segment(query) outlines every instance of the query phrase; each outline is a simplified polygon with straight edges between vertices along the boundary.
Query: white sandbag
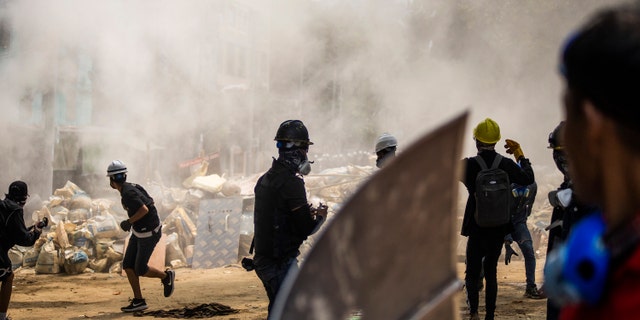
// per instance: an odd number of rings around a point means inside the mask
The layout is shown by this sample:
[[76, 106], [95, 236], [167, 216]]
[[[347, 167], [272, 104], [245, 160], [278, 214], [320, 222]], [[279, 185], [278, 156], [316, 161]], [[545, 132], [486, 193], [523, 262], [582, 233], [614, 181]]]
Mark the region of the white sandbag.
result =
[[53, 207], [49, 208], [50, 215], [51, 217], [52, 223], [58, 223], [67, 219], [67, 217], [69, 210], [65, 207], [61, 205], [60, 205]]
[[114, 240], [100, 239], [95, 243], [95, 251], [96, 257], [97, 259], [101, 259], [106, 258], [106, 254], [107, 250], [113, 246], [114, 242]]
[[74, 248], [65, 250], [64, 269], [67, 274], [77, 274], [81, 273], [85, 270], [89, 263], [88, 255], [82, 250], [78, 248]]
[[87, 209], [87, 210], [91, 208], [92, 200], [86, 193], [77, 193], [72, 196], [69, 202], [69, 208], [70, 210], [79, 209]]
[[178, 240], [178, 236], [176, 232], [169, 234], [166, 238], [166, 250], [165, 265], [173, 265], [173, 260], [178, 260], [185, 264], [186, 264], [186, 258], [183, 253]]
[[89, 261], [89, 263], [88, 267], [96, 272], [104, 273], [108, 271], [109, 267], [109, 262], [107, 258], [103, 258], [101, 259], [93, 259]]
[[26, 267], [33, 267], [36, 265], [37, 261], [39, 255], [40, 247], [36, 248], [34, 247], [28, 250], [24, 253], [23, 260], [23, 266]]
[[92, 233], [85, 227], [82, 228], [69, 233], [70, 239], [70, 243], [74, 246], [80, 248], [86, 252], [90, 257], [94, 255], [93, 242], [94, 241]]
[[115, 251], [112, 247], [108, 247], [105, 253], [105, 257], [108, 259], [109, 263], [114, 263], [123, 260], [123, 254]]
[[19, 250], [15, 247], [14, 247], [10, 249], [9, 248], [8, 254], [11, 261], [11, 265], [13, 270], [17, 269], [23, 265], [23, 256], [24, 256], [23, 252]]
[[72, 222], [80, 224], [86, 221], [87, 221], [90, 216], [90, 213], [88, 209], [82, 208], [76, 208], [78, 209], [73, 209], [69, 211], [67, 215], [67, 219]]
[[59, 223], [55, 226], [55, 230], [57, 242], [59, 246], [59, 248], [63, 249], [63, 250], [69, 247], [70, 245], [67, 232], [65, 228], [64, 223]]
[[61, 272], [60, 264], [59, 253], [52, 241], [49, 241], [43, 245], [39, 254], [35, 269], [36, 274], [56, 274]]
[[112, 274], [121, 274], [122, 272], [122, 263], [120, 262], [116, 263], [113, 263], [109, 268], [109, 273]]
[[226, 181], [227, 180], [216, 174], [211, 174], [213, 175], [195, 177], [192, 183], [192, 187], [197, 188], [213, 193], [217, 193], [221, 191], [223, 186]]
[[107, 213], [102, 215], [93, 217], [87, 221], [87, 229], [93, 234], [94, 238], [99, 239], [109, 239], [121, 236], [120, 235], [120, 228], [114, 217], [110, 214]]

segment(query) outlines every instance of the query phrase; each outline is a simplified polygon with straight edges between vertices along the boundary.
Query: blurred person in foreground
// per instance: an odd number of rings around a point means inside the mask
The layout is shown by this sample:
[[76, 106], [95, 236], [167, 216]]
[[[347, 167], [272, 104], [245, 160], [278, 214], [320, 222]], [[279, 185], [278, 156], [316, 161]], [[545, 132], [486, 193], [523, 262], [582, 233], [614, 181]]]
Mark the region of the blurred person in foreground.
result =
[[376, 168], [382, 168], [389, 161], [396, 157], [396, 151], [398, 143], [396, 138], [392, 135], [388, 133], [384, 133], [378, 137], [375, 144], [376, 162]]
[[0, 202], [0, 282], [2, 282], [0, 289], [0, 320], [8, 319], [7, 312], [12, 293], [12, 287], [14, 276], [12, 269], [12, 265], [7, 252], [15, 245], [26, 246], [33, 246], [41, 234], [41, 229], [46, 226], [46, 222], [40, 222], [28, 228], [25, 225], [23, 208], [29, 196], [27, 184], [22, 181], [15, 181], [10, 184], [8, 192], [4, 200]]
[[476, 191], [480, 187], [477, 183], [479, 176], [488, 169], [501, 169], [508, 176], [501, 199], [509, 199], [511, 195], [511, 186], [508, 182], [526, 185], [534, 184], [534, 174], [529, 160], [525, 158], [519, 143], [506, 138], [508, 154], [513, 154], [518, 163], [497, 153], [494, 147], [501, 138], [499, 125], [493, 120], [488, 118], [477, 124], [473, 131], [473, 136], [476, 143], [477, 156], [463, 159], [462, 166], [464, 173], [462, 180], [468, 191], [468, 196], [462, 224], [461, 235], [468, 237], [466, 251], [465, 285], [471, 320], [479, 320], [478, 308], [479, 304], [479, 285], [481, 281], [481, 274], [483, 270], [486, 283], [485, 300], [486, 320], [494, 319], [497, 294], [497, 263], [501, 253], [505, 236], [513, 230], [510, 221], [510, 211], [509, 203], [502, 203], [500, 213], [507, 218], [498, 225], [488, 227], [481, 226], [482, 222], [478, 219], [479, 206]]
[[640, 319], [640, 89], [640, 3], [606, 8], [598, 12], [569, 39], [562, 53], [560, 69], [566, 83], [564, 94], [564, 108], [566, 116], [564, 135], [571, 176], [576, 194], [581, 200], [598, 206], [602, 211], [586, 216], [573, 226], [566, 242], [547, 258], [545, 269], [545, 292], [562, 306], [560, 319]]
[[141, 185], [127, 182], [127, 167], [120, 160], [115, 160], [108, 166], [107, 175], [110, 179], [110, 186], [120, 192], [122, 206], [127, 212], [129, 218], [120, 222], [120, 227], [127, 232], [132, 231], [122, 262], [122, 267], [126, 274], [134, 295], [129, 305], [122, 307], [120, 311], [127, 312], [141, 311], [148, 308], [146, 301], [142, 295], [139, 277], [141, 276], [160, 279], [164, 289], [164, 297], [170, 297], [174, 290], [175, 271], [169, 269], [162, 271], [147, 265], [155, 248], [162, 235], [162, 226], [153, 199]]
[[317, 208], [313, 208], [307, 201], [306, 192], [303, 176], [309, 174], [311, 168], [307, 156], [309, 146], [313, 144], [309, 139], [308, 131], [301, 120], [287, 120], [280, 125], [276, 134], [275, 139], [279, 154], [278, 158], [273, 160], [271, 168], [259, 178], [254, 189], [255, 195], [254, 224], [254, 239], [255, 253], [253, 260], [255, 271], [263, 284], [269, 300], [268, 310], [270, 314], [274, 302], [282, 284], [290, 269], [297, 268], [297, 258], [300, 246], [307, 237], [317, 231], [325, 220], [327, 212], [327, 207], [321, 205]]
[[[565, 122], [561, 121], [549, 135], [548, 140], [549, 144], [548, 148], [552, 150], [553, 159], [558, 169], [563, 175], [563, 181], [558, 189], [549, 192], [548, 196], [549, 202], [553, 208], [550, 224], [546, 229], [549, 231], [547, 250], [547, 257], [565, 241], [573, 225], [585, 216], [594, 211], [594, 207], [582, 204], [582, 202], [578, 200], [573, 191], [573, 183], [570, 178], [563, 136]], [[547, 299], [547, 320], [558, 320], [560, 310], [552, 299]], [[542, 290], [544, 293], [544, 284]]]

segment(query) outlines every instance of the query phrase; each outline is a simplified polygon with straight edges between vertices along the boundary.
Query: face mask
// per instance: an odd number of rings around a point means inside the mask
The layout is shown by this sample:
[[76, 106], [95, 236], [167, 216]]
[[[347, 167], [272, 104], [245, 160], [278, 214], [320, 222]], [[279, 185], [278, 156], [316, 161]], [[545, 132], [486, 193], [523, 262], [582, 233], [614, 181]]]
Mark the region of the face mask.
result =
[[280, 155], [284, 162], [289, 164], [292, 168], [302, 175], [308, 175], [311, 171], [311, 164], [312, 162], [307, 159], [306, 150], [304, 149], [293, 149], [289, 150], [281, 149], [280, 151]]
[[376, 166], [377, 168], [381, 168], [385, 165], [387, 161], [394, 157], [395, 157], [395, 148], [392, 150], [388, 151], [387, 152], [385, 148], [377, 153]]
[[565, 155], [562, 151], [558, 150], [554, 150], [553, 153], [553, 158], [555, 163], [557, 167], [562, 173], [565, 177], [568, 176], [568, 162]]

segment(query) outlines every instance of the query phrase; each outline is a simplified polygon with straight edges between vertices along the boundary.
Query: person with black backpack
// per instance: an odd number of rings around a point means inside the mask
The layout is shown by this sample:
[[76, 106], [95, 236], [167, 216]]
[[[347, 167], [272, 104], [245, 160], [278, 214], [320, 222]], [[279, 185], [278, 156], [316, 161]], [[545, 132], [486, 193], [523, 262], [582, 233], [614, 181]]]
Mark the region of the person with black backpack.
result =
[[483, 269], [486, 283], [485, 301], [486, 309], [485, 320], [494, 319], [497, 293], [497, 265], [501, 252], [505, 236], [511, 232], [512, 226], [510, 219], [511, 191], [511, 183], [522, 185], [531, 185], [534, 181], [534, 174], [529, 160], [525, 158], [519, 144], [512, 140], [506, 139], [507, 153], [513, 154], [518, 163], [502, 156], [495, 151], [495, 145], [501, 138], [499, 125], [494, 120], [487, 118], [479, 123], [473, 130], [473, 135], [478, 152], [478, 156], [462, 159], [463, 172], [462, 181], [469, 192], [462, 225], [461, 234], [467, 237], [465, 283], [470, 314], [470, 319], [480, 319], [478, 313], [480, 276]]
[[162, 226], [153, 199], [141, 185], [126, 182], [128, 169], [120, 160], [115, 160], [108, 166], [107, 175], [110, 179], [110, 186], [114, 189], [118, 190], [121, 196], [121, 204], [127, 212], [129, 218], [120, 222], [120, 227], [125, 231], [132, 233], [123, 258], [122, 267], [126, 274], [134, 295], [129, 305], [120, 308], [124, 312], [133, 312], [148, 309], [146, 302], [142, 295], [139, 278], [141, 276], [160, 279], [164, 289], [164, 297], [170, 297], [174, 290], [175, 271], [171, 270], [162, 271], [148, 265], [151, 256], [162, 235]]
[[9, 187], [9, 191], [4, 200], [0, 201], [0, 282], [2, 282], [0, 289], [0, 320], [5, 320], [12, 292], [12, 288], [14, 275], [12, 271], [12, 266], [11, 261], [8, 255], [8, 251], [15, 245], [26, 246], [33, 246], [41, 234], [41, 229], [46, 226], [46, 222], [39, 222], [28, 228], [25, 225], [23, 214], [23, 208], [29, 196], [27, 184], [22, 181], [13, 181]]

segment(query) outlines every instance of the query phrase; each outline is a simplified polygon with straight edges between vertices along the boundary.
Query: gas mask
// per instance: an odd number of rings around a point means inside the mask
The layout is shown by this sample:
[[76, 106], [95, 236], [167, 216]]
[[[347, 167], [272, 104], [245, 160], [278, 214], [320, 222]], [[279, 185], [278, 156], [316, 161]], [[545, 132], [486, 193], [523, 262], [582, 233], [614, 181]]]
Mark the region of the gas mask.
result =
[[395, 157], [396, 147], [389, 147], [379, 151], [376, 153], [377, 157], [376, 162], [376, 167], [381, 168], [391, 159]]
[[279, 150], [280, 158], [285, 164], [298, 173], [302, 175], [308, 175], [311, 171], [311, 164], [312, 162], [308, 160], [307, 156], [308, 146], [305, 147], [294, 147], [289, 149], [281, 148]]
[[562, 173], [565, 177], [565, 178], [568, 177], [568, 172], [569, 174], [568, 167], [568, 162], [566, 158], [566, 156], [564, 152], [560, 150], [554, 150], [553, 153], [553, 159], [557, 167]]

